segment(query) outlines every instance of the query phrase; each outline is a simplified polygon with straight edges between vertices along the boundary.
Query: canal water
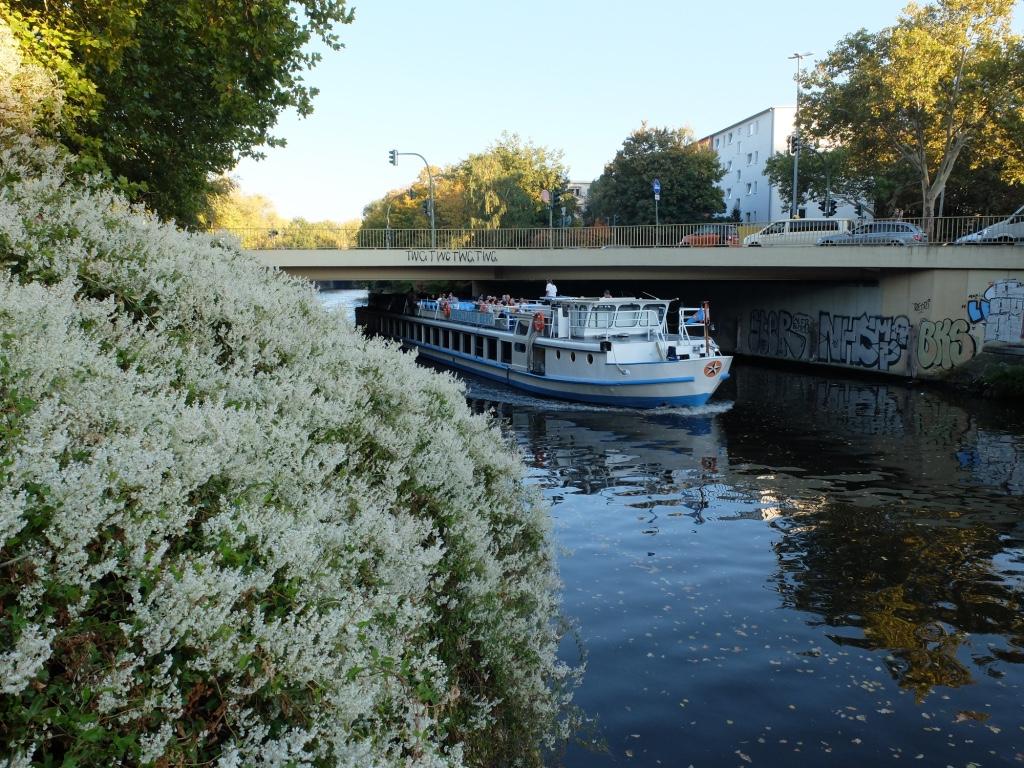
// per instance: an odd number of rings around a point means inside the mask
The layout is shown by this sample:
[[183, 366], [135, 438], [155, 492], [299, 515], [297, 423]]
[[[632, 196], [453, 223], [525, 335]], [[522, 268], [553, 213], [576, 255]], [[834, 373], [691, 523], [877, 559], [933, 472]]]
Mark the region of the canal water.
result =
[[901, 382], [858, 379], [739, 363], [710, 405], [701, 408], [642, 411], [590, 407], [539, 400], [481, 380], [467, 381], [471, 407], [494, 411], [523, 450], [531, 479], [551, 502], [563, 592], [563, 610], [576, 629], [560, 650], [569, 662], [584, 656], [587, 670], [575, 701], [594, 721], [561, 758], [569, 768], [620, 766], [862, 765], [909, 761], [926, 766], [987, 766], [1024, 764], [1024, 408], [980, 402]]

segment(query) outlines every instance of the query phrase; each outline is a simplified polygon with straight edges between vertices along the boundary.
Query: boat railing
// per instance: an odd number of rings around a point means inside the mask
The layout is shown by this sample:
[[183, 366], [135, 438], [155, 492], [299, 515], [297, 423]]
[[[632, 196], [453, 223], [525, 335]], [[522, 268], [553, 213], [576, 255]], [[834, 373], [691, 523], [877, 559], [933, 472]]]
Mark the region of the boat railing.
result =
[[508, 331], [515, 327], [516, 320], [513, 308], [500, 305], [482, 305], [478, 302], [463, 300], [422, 300], [418, 302], [419, 316], [448, 321], [485, 328], [493, 327]]
[[704, 341], [705, 351], [709, 352], [711, 347], [710, 334], [710, 323], [711, 323], [709, 302], [705, 301], [698, 307], [679, 307], [679, 338], [688, 341]]

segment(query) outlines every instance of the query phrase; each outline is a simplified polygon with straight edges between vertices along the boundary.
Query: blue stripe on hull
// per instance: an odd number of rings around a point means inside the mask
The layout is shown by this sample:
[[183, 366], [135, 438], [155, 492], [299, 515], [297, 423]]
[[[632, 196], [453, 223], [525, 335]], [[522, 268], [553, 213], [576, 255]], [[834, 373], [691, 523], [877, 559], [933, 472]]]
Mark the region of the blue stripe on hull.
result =
[[[653, 408], [667, 406], [684, 406], [691, 407], [703, 405], [708, 401], [713, 393], [704, 393], [678, 396], [634, 397], [623, 395], [606, 395], [583, 393], [568, 393], [532, 385], [511, 379], [508, 367], [489, 361], [478, 361], [479, 365], [487, 366], [490, 370], [467, 365], [456, 359], [440, 356], [453, 354], [449, 351], [437, 352], [432, 348], [417, 344], [424, 357], [454, 368], [534, 394], [570, 401], [638, 408]], [[494, 368], [498, 368], [502, 373], [498, 373]]]

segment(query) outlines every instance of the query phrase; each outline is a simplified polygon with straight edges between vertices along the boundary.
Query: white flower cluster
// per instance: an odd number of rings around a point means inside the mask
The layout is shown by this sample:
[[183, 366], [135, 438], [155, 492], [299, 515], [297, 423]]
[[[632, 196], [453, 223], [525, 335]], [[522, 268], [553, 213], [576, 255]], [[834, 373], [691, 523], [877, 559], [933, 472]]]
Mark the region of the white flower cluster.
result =
[[309, 285], [262, 267], [236, 250], [168, 226], [94, 185], [70, 181], [56, 158], [22, 144], [0, 154], [0, 715], [10, 765], [63, 753], [81, 764], [215, 763], [222, 766], [450, 766], [482, 763], [498, 743], [512, 746], [508, 762], [536, 763], [541, 741], [551, 741], [574, 671], [557, 662], [555, 583], [545, 511], [524, 485], [520, 457], [486, 417], [472, 415], [454, 378], [425, 371], [391, 345], [364, 337], [339, 317], [321, 309]]

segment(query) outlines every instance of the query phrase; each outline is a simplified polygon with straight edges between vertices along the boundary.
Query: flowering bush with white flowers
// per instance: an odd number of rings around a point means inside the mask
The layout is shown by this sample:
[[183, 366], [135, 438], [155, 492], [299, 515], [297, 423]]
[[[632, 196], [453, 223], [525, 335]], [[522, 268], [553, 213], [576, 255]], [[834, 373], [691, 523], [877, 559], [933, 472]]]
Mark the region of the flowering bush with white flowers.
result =
[[365, 338], [342, 319], [321, 309], [309, 285], [262, 267], [233, 247], [165, 225], [97, 186], [68, 178], [57, 157], [20, 143], [0, 154], [0, 765], [433, 766], [541, 764], [545, 748], [566, 735], [565, 711], [575, 672], [557, 661], [556, 587], [544, 508], [525, 485], [519, 456], [486, 416], [472, 415], [454, 378], [426, 371], [387, 342]]

